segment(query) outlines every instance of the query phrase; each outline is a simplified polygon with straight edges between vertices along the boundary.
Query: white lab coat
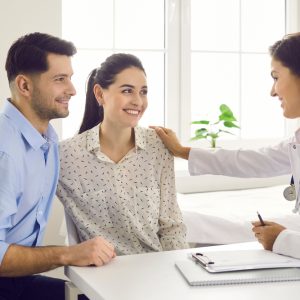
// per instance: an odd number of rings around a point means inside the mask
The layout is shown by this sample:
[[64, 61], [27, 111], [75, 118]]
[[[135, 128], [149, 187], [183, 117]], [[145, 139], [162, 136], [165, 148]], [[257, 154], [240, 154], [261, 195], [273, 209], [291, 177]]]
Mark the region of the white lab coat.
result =
[[[262, 148], [257, 150], [234, 150], [218, 149], [214, 151], [210, 151], [192, 148], [189, 155], [189, 171], [191, 175], [200, 175], [209, 174], [248, 178], [253, 177], [269, 177], [278, 176], [286, 174], [293, 174], [297, 197], [294, 212], [299, 214], [300, 198], [299, 185], [300, 179], [300, 131], [298, 130], [293, 138], [284, 141], [275, 146]], [[281, 232], [274, 243], [273, 248], [274, 252], [295, 257], [300, 259], [300, 232], [293, 230], [287, 229]]]

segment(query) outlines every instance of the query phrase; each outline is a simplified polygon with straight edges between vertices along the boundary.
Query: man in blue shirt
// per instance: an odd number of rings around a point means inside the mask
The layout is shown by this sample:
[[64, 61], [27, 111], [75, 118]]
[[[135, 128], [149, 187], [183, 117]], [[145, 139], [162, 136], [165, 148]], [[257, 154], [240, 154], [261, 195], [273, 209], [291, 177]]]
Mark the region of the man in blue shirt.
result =
[[31, 33], [16, 40], [9, 50], [6, 62], [6, 69], [12, 97], [6, 100], [3, 111], [0, 115], [0, 299], [64, 299], [64, 281], [43, 276], [31, 275], [66, 265], [86, 266], [91, 264], [99, 266], [109, 262], [115, 255], [113, 246], [99, 236], [74, 246], [40, 246], [42, 241], [52, 202], [55, 193], [59, 172], [59, 163], [57, 139], [56, 133], [49, 123], [50, 119], [66, 117], [69, 113], [68, 108], [69, 99], [76, 93], [71, 81], [72, 72], [71, 58], [76, 52], [76, 48], [71, 43], [50, 35], [39, 33]]

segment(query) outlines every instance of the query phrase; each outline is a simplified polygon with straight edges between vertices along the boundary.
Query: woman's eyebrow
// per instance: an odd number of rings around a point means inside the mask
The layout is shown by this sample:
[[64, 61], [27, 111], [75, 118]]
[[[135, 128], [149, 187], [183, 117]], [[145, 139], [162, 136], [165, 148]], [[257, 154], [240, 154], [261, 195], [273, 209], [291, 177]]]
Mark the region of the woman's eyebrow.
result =
[[135, 86], [128, 84], [124, 84], [120, 86], [120, 88], [125, 87], [135, 88], [133, 87]]
[[[135, 86], [130, 84], [124, 84], [118, 87], [121, 88], [126, 87], [135, 88]], [[147, 85], [145, 85], [140, 88], [144, 89], [147, 89], [148, 88]]]

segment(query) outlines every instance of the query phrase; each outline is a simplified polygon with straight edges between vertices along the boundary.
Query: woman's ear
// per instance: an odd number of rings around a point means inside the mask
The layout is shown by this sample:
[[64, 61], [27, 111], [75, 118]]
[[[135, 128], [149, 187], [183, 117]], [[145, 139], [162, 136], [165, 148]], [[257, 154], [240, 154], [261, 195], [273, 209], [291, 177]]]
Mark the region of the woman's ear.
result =
[[93, 90], [95, 97], [97, 101], [100, 105], [103, 105], [104, 101], [103, 94], [103, 90], [99, 84], [95, 84]]

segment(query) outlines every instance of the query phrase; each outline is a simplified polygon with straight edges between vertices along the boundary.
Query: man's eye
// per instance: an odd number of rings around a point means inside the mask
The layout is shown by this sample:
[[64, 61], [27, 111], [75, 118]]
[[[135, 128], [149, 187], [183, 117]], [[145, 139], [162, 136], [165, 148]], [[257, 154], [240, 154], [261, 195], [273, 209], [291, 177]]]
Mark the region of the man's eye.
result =
[[121, 92], [126, 93], [127, 93], [127, 94], [132, 92], [132, 89], [125, 89]]
[[147, 95], [148, 94], [148, 90], [142, 90], [141, 93], [143, 95]]
[[63, 77], [58, 77], [54, 80], [59, 81], [64, 81], [65, 78]]

